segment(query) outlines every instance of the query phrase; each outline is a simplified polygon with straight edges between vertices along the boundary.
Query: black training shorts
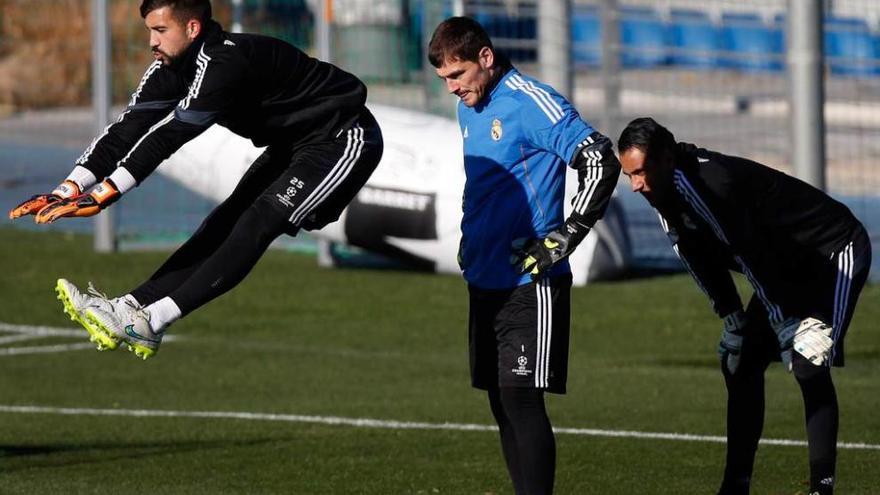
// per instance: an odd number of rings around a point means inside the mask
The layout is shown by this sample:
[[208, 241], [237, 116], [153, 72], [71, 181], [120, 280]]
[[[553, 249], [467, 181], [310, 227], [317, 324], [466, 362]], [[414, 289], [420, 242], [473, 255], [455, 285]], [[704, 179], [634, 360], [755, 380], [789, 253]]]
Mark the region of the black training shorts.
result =
[[[786, 273], [792, 293], [785, 308], [785, 313], [798, 318], [816, 318], [832, 326], [832, 338], [834, 342], [829, 361], [824, 364], [828, 366], [844, 366], [844, 342], [860, 293], [866, 282], [870, 268], [872, 255], [869, 235], [861, 229], [853, 235], [851, 241], [822, 262], [800, 266], [798, 273]], [[750, 323], [747, 327], [743, 342], [743, 359], [749, 362], [755, 361], [760, 365], [780, 360], [780, 352], [776, 335], [771, 327], [766, 309], [756, 294], [748, 304], [746, 312]]]
[[469, 286], [470, 302], [469, 329], [470, 361], [472, 386], [486, 390], [498, 387], [513, 387], [536, 388], [562, 394], [566, 391], [570, 322], [570, 291], [573, 277], [569, 274], [530, 283], [508, 290], [487, 290]]

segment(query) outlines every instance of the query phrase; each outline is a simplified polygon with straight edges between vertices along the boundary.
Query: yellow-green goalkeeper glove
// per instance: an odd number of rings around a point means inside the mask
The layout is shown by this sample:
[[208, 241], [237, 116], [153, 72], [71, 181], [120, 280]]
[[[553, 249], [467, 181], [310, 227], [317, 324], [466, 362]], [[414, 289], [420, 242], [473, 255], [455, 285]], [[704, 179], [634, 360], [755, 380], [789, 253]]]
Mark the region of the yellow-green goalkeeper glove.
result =
[[545, 239], [518, 239], [512, 242], [513, 255], [511, 257], [511, 263], [516, 266], [520, 274], [530, 273], [533, 281], [542, 277], [550, 268], [561, 260], [570, 255], [591, 229], [570, 218], [561, 228], [548, 234]]
[[37, 213], [35, 221], [40, 224], [50, 223], [62, 217], [87, 217], [95, 215], [118, 199], [121, 195], [114, 183], [109, 179], [105, 179], [102, 183], [98, 184], [89, 194], [82, 194], [47, 205]]

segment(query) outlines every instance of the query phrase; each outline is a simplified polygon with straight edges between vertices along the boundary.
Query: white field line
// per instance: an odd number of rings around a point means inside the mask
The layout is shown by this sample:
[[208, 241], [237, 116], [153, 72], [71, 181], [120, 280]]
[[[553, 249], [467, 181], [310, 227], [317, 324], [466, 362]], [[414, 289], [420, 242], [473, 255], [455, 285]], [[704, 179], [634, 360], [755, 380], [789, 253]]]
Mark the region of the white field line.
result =
[[[113, 416], [229, 419], [326, 424], [371, 428], [469, 431], [497, 431], [497, 427], [490, 425], [447, 423], [429, 423], [342, 417], [238, 412], [138, 410], [114, 409], [58, 408], [31, 406], [0, 406], [0, 412], [14, 413]], [[725, 443], [726, 437], [687, 434], [577, 428], [557, 428], [553, 430], [558, 434], [607, 437], [651, 439], [694, 442]], [[83, 337], [83, 330], [54, 327], [9, 324], [0, 322], [0, 331], [12, 332], [35, 338], [55, 336]], [[88, 343], [24, 347], [0, 349], [0, 356], [22, 354], [59, 352], [94, 348], [94, 344]], [[761, 439], [761, 445], [806, 446], [806, 441], [786, 439]], [[838, 444], [838, 448], [880, 450], [880, 445], [842, 442]], [[173, 340], [173, 336], [166, 336], [163, 340]]]
[[84, 335], [84, 330], [80, 330], [69, 328], [65, 328], [44, 326], [22, 325], [18, 325], [0, 322], [0, 331], [16, 333], [35, 336], [59, 336], [80, 337]]
[[[497, 427], [490, 425], [458, 423], [435, 423], [323, 416], [245, 412], [210, 411], [186, 411], [131, 409], [60, 408], [54, 407], [0, 405], [0, 413], [45, 414], [76, 416], [104, 416], [174, 418], [226, 419], [254, 421], [264, 421], [349, 426], [361, 428], [371, 428], [405, 430], [440, 430], [497, 432]], [[726, 443], [725, 437], [676, 433], [668, 433], [580, 428], [554, 428], [556, 434], [621, 438], [649, 439], [708, 443]], [[762, 439], [760, 444], [782, 446], [807, 446], [806, 442], [801, 440], [781, 439]], [[880, 445], [874, 444], [839, 442], [837, 448], [856, 450], [880, 450]]]
[[16, 334], [14, 335], [0, 337], [0, 345], [8, 344], [22, 341], [38, 339], [38, 338], [42, 338], [45, 336], [38, 336], [26, 334]]
[[97, 349], [94, 343], [77, 343], [75, 344], [65, 344], [40, 346], [16, 347], [0, 349], [0, 357], [5, 356], [30, 354], [49, 353], [57, 353], [78, 350]]
[[[0, 332], [9, 332], [13, 334], [0, 337], [0, 345], [21, 341], [51, 337], [70, 337], [82, 339], [88, 336], [84, 329], [77, 329], [45, 326], [19, 325], [0, 322]], [[74, 344], [64, 344], [37, 346], [0, 348], [0, 357], [8, 356], [45, 353], [55, 353], [80, 350], [96, 349], [94, 343], [76, 343]], [[167, 336], [162, 340], [166, 342], [175, 340], [180, 337]]]
[[[0, 332], [10, 332], [14, 334], [0, 337], [0, 345], [21, 341], [39, 339], [50, 337], [86, 337], [84, 330], [43, 326], [17, 325], [0, 322]], [[55, 353], [90, 349], [94, 349], [95, 345], [91, 343], [77, 343], [75, 344], [65, 344], [21, 347], [12, 347], [0, 348], [0, 357], [31, 354], [50, 353]]]
[[[0, 332], [10, 332], [35, 336], [58, 336], [81, 337], [86, 335], [85, 330], [80, 328], [57, 327], [26, 325], [19, 325], [0, 322]], [[181, 336], [167, 335], [163, 337], [163, 342], [171, 340], [179, 340]]]

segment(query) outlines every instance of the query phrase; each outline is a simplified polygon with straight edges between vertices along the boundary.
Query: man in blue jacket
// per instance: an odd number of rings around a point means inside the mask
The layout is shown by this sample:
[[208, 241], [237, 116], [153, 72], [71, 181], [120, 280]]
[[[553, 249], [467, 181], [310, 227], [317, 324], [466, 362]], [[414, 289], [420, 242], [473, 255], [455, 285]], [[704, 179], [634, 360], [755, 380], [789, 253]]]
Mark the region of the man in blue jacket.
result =
[[[460, 261], [470, 294], [469, 340], [472, 386], [488, 391], [490, 405], [500, 430], [502, 448], [516, 494], [552, 493], [555, 467], [555, 442], [544, 404], [543, 392], [565, 393], [567, 373], [571, 275], [567, 258], [606, 209], [621, 170], [609, 139], [584, 122], [570, 103], [550, 87], [518, 72], [503, 55], [495, 51], [486, 31], [474, 20], [455, 16], [437, 26], [429, 46], [429, 59], [450, 92], [459, 97], [458, 116], [463, 139], [466, 182], [464, 193]], [[578, 171], [580, 186], [567, 220], [563, 211], [566, 164]]]

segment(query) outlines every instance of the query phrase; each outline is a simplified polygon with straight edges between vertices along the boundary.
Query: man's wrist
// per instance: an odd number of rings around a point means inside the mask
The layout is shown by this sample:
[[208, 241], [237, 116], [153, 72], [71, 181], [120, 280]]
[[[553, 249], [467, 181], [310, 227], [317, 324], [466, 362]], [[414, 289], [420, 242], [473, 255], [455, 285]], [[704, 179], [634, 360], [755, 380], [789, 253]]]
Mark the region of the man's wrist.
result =
[[578, 244], [584, 239], [589, 232], [590, 229], [581, 218], [575, 214], [572, 214], [557, 231], [558, 235], [565, 239], [567, 250], [569, 252], [573, 251]]
[[97, 177], [88, 169], [77, 164], [65, 180], [76, 184], [79, 189], [80, 194], [98, 182]]
[[800, 319], [791, 317], [780, 322], [772, 323], [771, 326], [777, 336], [778, 341], [783, 349], [791, 346], [793, 341], [794, 336], [800, 323]]
[[65, 180], [55, 188], [52, 192], [52, 194], [64, 199], [70, 198], [77, 195], [81, 194], [82, 190], [78, 184], [70, 180]]
[[742, 309], [738, 309], [722, 317], [724, 332], [739, 333], [744, 329], [747, 323], [747, 317], [745, 313]]
[[123, 194], [137, 186], [137, 181], [131, 173], [124, 167], [118, 167], [108, 178], [113, 184], [116, 190], [121, 194]]
[[95, 200], [100, 208], [104, 208], [119, 199], [121, 195], [117, 186], [111, 178], [107, 178], [93, 189], [90, 194]]

